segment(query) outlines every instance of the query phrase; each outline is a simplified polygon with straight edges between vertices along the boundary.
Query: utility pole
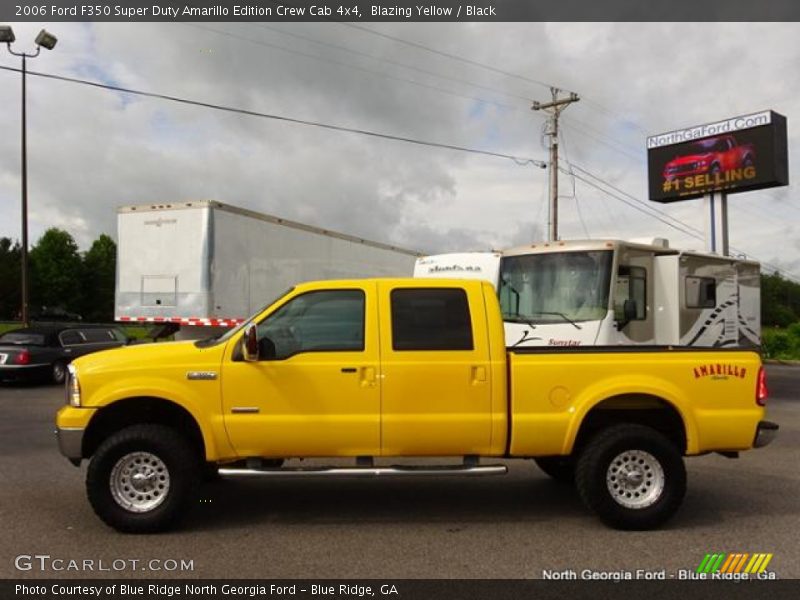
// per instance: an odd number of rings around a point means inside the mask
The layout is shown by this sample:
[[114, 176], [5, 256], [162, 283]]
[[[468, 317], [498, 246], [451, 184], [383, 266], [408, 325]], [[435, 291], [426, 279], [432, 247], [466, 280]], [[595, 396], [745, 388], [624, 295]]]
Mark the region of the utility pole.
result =
[[556, 241], [558, 237], [558, 123], [560, 114], [570, 103], [579, 101], [579, 96], [571, 91], [568, 96], [563, 98], [558, 98], [558, 94], [563, 90], [551, 86], [552, 101], [547, 103], [533, 102], [532, 110], [546, 110], [550, 115], [547, 125], [546, 135], [550, 136], [550, 202], [548, 214], [548, 241]]

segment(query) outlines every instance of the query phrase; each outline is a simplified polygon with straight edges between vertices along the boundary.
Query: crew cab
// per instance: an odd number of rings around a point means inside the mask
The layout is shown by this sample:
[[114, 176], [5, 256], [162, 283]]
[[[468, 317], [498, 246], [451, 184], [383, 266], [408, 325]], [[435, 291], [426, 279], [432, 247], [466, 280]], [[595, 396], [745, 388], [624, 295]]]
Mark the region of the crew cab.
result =
[[[626, 529], [654, 529], [674, 514], [684, 497], [686, 478], [683, 457], [715, 451], [730, 455], [769, 443], [779, 427], [764, 420], [766, 387], [758, 353], [750, 351], [662, 347], [612, 347], [506, 348], [500, 306], [492, 284], [475, 280], [366, 279], [298, 284], [237, 328], [210, 340], [133, 346], [84, 357], [71, 363], [65, 404], [56, 417], [60, 451], [76, 465], [88, 458], [87, 493], [99, 518], [120, 531], [145, 532], [169, 528], [189, 507], [203, 473], [215, 468], [224, 477], [468, 475], [504, 474], [508, 466], [498, 459], [534, 459], [550, 476], [574, 482], [584, 503], [610, 526]], [[352, 457], [352, 467], [285, 467], [285, 459]], [[432, 467], [427, 460], [400, 466], [382, 463], [403, 457], [449, 457], [453, 464]]]
[[755, 158], [754, 151], [752, 144], [739, 144], [733, 135], [724, 135], [699, 140], [690, 145], [690, 153], [676, 157], [665, 165], [663, 175], [665, 180], [669, 181], [674, 178], [702, 174], [711, 174], [753, 166]]

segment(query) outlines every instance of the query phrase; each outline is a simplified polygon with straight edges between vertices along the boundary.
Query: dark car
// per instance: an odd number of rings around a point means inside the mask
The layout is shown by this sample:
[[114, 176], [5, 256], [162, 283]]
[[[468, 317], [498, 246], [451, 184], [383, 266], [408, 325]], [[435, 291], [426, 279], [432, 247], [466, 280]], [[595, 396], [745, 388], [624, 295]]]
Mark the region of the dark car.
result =
[[63, 325], [36, 325], [7, 332], [0, 336], [0, 380], [27, 381], [37, 379], [63, 383], [67, 373], [66, 365], [75, 358], [90, 353], [126, 345], [129, 340], [120, 329], [112, 326], [67, 324]]

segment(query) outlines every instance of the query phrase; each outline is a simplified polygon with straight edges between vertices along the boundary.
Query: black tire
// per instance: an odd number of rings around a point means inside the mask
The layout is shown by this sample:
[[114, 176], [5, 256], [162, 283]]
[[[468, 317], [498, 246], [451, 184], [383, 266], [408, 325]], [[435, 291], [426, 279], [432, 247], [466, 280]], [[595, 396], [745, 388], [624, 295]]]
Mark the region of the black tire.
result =
[[[194, 448], [182, 435], [170, 427], [154, 424], [133, 425], [113, 434], [102, 443], [95, 453], [88, 468], [86, 481], [87, 495], [96, 514], [108, 525], [121, 532], [138, 533], [150, 533], [167, 529], [186, 513], [191, 501], [195, 499], [200, 477], [200, 460]], [[128, 502], [131, 506], [124, 506], [121, 502]]]
[[559, 483], [563, 483], [570, 484], [574, 482], [575, 470], [575, 464], [572, 456], [552, 456], [550, 457], [543, 457], [535, 458], [534, 460], [538, 467], [555, 481]]
[[644, 530], [656, 528], [673, 516], [682, 502], [686, 489], [686, 471], [680, 451], [670, 440], [652, 428], [633, 424], [622, 424], [613, 426], [598, 433], [584, 448], [578, 458], [575, 479], [578, 491], [584, 503], [599, 516], [603, 522], [612, 527], [625, 530]]
[[215, 463], [207, 462], [202, 465], [201, 470], [201, 477], [202, 481], [207, 482], [211, 482], [218, 481], [222, 478], [219, 473], [219, 466]]
[[57, 361], [52, 364], [51, 369], [51, 379], [53, 383], [58, 384], [62, 384], [65, 382], [67, 373], [67, 367], [65, 362], [61, 361]]

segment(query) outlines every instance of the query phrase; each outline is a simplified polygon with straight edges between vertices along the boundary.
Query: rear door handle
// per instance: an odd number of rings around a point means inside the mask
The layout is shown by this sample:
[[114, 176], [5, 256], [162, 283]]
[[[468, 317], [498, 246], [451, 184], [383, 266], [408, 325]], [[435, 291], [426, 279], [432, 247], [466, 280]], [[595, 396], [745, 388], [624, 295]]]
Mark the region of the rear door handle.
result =
[[341, 368], [341, 370], [342, 373], [355, 373], [357, 372], [357, 368], [353, 367], [345, 367]]
[[478, 385], [486, 382], [486, 368], [483, 366], [472, 366], [471, 369], [471, 383], [474, 385]]
[[360, 370], [360, 383], [362, 387], [374, 387], [376, 384], [376, 371], [375, 367], [362, 367]]

